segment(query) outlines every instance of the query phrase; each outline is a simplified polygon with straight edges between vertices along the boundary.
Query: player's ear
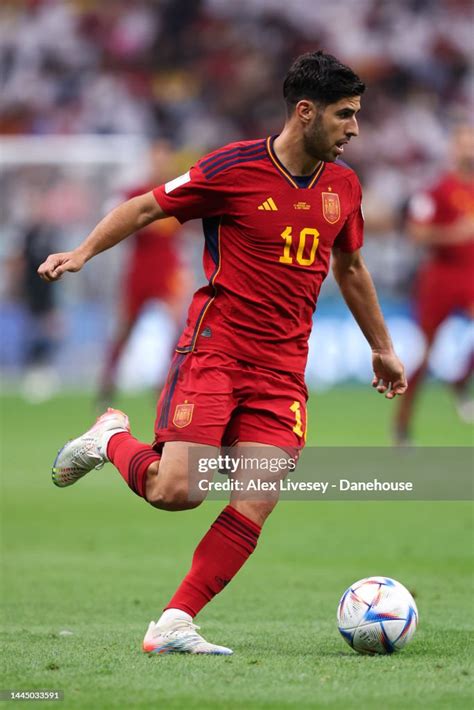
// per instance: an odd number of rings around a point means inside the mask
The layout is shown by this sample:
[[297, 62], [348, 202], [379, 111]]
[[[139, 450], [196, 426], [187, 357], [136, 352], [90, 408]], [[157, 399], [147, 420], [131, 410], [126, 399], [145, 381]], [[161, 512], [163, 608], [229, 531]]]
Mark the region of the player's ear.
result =
[[296, 114], [299, 118], [305, 125], [311, 122], [314, 117], [316, 112], [316, 108], [315, 104], [311, 101], [306, 99], [302, 99], [296, 104], [295, 111]]

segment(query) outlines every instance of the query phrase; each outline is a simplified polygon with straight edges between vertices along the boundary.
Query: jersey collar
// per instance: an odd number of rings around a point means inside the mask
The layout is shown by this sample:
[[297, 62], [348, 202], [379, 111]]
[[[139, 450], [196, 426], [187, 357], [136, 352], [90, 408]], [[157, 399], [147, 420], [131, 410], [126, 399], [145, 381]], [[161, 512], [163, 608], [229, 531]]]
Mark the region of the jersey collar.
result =
[[294, 188], [299, 189], [311, 189], [318, 181], [325, 167], [325, 163], [321, 160], [317, 165], [308, 182], [307, 188], [300, 188], [294, 178], [291, 174], [280, 161], [276, 155], [273, 146], [274, 141], [277, 135], [267, 137], [266, 142], [266, 147], [268, 155], [271, 161], [277, 169]]

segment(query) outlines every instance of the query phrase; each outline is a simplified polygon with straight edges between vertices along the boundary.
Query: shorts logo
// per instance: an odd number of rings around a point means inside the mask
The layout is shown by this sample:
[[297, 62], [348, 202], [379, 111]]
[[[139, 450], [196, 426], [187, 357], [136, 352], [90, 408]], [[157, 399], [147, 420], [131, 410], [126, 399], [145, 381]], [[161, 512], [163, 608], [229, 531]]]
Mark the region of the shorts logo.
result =
[[339, 221], [341, 215], [340, 212], [340, 204], [339, 197], [337, 193], [329, 192], [322, 192], [322, 201], [323, 215], [326, 221], [331, 224], [334, 224]]
[[176, 406], [173, 418], [173, 424], [178, 428], [183, 428], [189, 425], [191, 422], [193, 414], [194, 404], [190, 404], [186, 402], [183, 404], [179, 404]]

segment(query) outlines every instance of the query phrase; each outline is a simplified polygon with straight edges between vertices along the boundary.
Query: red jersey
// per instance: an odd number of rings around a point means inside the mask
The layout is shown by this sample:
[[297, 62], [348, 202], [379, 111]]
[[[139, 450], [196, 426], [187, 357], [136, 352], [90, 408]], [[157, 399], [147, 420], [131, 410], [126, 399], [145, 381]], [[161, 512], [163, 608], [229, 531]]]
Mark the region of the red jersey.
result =
[[[234, 143], [205, 156], [187, 173], [153, 190], [161, 209], [183, 221], [202, 217], [205, 240], [203, 264], [209, 283], [195, 293], [189, 310], [187, 324], [178, 344], [178, 351], [219, 350], [245, 361], [279, 370], [304, 373], [313, 314], [321, 285], [328, 272], [332, 246], [351, 252], [362, 246], [363, 232], [360, 184], [354, 172], [343, 164], [321, 162], [309, 178], [296, 178], [289, 173], [274, 154], [272, 138]], [[304, 179], [306, 187], [299, 185]]]
[[[132, 249], [127, 264], [128, 275], [132, 280], [141, 281], [152, 280], [156, 281], [165, 280], [180, 266], [179, 251], [176, 247], [175, 237], [180, 230], [180, 225], [173, 218], [169, 220], [154, 222], [139, 231], [129, 240], [132, 245]], [[127, 192], [126, 200], [143, 194], [151, 190], [152, 186], [144, 185]]]
[[[414, 222], [424, 225], [431, 225], [446, 228], [447, 244], [437, 244], [429, 247], [431, 255], [434, 261], [448, 264], [453, 264], [470, 270], [474, 268], [474, 183], [461, 180], [456, 174], [448, 173], [441, 177], [439, 181], [432, 189], [415, 195], [409, 206], [409, 216]], [[472, 233], [467, 237], [465, 242], [453, 244], [449, 242], [449, 228], [459, 220], [470, 216], [472, 220]]]

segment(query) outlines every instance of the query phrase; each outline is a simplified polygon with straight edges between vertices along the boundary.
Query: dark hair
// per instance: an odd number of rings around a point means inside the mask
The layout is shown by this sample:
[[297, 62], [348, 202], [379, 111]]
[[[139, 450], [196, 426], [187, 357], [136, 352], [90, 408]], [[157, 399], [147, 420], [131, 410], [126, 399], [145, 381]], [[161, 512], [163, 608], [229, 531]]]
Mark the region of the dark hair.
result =
[[355, 73], [347, 66], [338, 61], [335, 57], [322, 51], [304, 53], [294, 61], [285, 78], [283, 86], [283, 95], [289, 112], [291, 112], [299, 100], [308, 99], [324, 106], [338, 101], [343, 98], [361, 95], [365, 90], [365, 85]]

